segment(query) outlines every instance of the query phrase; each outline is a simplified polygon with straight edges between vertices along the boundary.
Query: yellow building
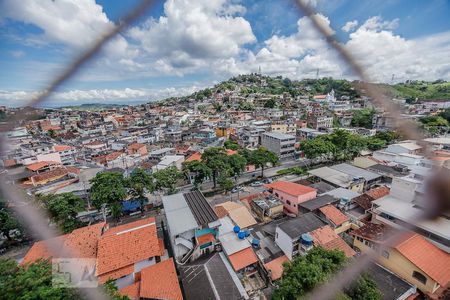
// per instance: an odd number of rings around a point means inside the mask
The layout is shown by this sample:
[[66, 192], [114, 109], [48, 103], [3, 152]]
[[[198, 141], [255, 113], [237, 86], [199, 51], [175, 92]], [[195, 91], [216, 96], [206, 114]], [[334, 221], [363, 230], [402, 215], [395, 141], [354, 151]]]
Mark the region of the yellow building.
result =
[[388, 227], [380, 224], [369, 223], [352, 232], [354, 236], [354, 248], [363, 253], [367, 252], [370, 248], [379, 253], [378, 261], [381, 265], [416, 287], [424, 293], [435, 297], [442, 293], [445, 287], [450, 284], [450, 255], [437, 247], [418, 234], [412, 233], [405, 234], [401, 240], [381, 250], [381, 245], [385, 244]]

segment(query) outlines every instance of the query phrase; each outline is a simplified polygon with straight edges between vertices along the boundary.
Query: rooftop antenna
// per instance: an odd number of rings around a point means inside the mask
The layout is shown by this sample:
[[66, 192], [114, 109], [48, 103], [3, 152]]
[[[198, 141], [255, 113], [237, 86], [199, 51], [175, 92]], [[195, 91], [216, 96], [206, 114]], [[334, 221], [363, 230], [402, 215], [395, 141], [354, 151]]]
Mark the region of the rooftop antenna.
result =
[[395, 75], [396, 74], [392, 74], [391, 83], [392, 85], [394, 83]]
[[319, 77], [319, 68], [317, 68], [316, 73], [316, 81]]
[[263, 74], [261, 72], [261, 66], [259, 66], [258, 71], [259, 75]]

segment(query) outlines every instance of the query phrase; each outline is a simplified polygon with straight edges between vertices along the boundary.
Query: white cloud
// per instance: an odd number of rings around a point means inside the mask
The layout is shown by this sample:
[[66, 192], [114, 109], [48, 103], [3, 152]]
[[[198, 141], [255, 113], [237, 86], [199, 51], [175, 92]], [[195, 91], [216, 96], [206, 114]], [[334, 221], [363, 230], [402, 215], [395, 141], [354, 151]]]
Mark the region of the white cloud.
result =
[[[45, 104], [68, 104], [76, 102], [80, 103], [89, 101], [107, 103], [116, 103], [119, 101], [126, 104], [127, 100], [133, 101], [137, 100], [148, 101], [158, 100], [174, 96], [182, 96], [191, 94], [205, 87], [202, 85], [192, 85], [194, 86], [178, 87], [170, 87], [158, 89], [134, 89], [130, 88], [120, 89], [102, 89], [80, 90], [72, 90], [64, 92], [57, 92], [52, 94], [50, 98]], [[31, 91], [10, 91], [0, 90], [0, 102], [4, 105], [13, 106], [24, 105], [31, 99], [38, 96], [41, 92]]]
[[25, 23], [34, 25], [42, 29], [45, 33], [40, 38], [52, 42], [57, 42], [76, 47], [84, 47], [90, 43], [102, 33], [111, 29], [114, 25], [107, 17], [103, 10], [102, 6], [95, 3], [95, 0], [60, 0], [56, 1], [40, 0], [23, 0], [19, 1], [13, 0], [5, 0], [2, 5], [3, 10], [2, 16], [21, 21]]
[[357, 26], [358, 25], [358, 21], [356, 20], [352, 20], [354, 21], [348, 21], [341, 29], [346, 32], [350, 32], [354, 30]]
[[16, 50], [8, 52], [15, 58], [21, 58], [21, 57], [25, 56], [26, 53], [24, 51], [20, 50]]

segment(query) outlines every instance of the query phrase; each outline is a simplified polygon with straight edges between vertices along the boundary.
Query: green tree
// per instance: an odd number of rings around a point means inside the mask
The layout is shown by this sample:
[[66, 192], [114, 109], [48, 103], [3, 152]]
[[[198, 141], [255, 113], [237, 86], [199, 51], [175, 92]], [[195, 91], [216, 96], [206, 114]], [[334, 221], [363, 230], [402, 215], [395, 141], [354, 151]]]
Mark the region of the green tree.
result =
[[282, 278], [278, 288], [273, 295], [273, 299], [297, 299], [303, 296], [318, 285], [326, 281], [331, 275], [337, 271], [344, 265], [346, 258], [342, 251], [334, 250], [326, 250], [320, 247], [315, 247], [305, 255], [300, 255], [296, 257], [290, 262], [283, 264], [284, 269]]
[[228, 177], [226, 173], [228, 172], [224, 172], [224, 174], [221, 174], [218, 179], [219, 186], [227, 193], [233, 188], [234, 184], [233, 180]]
[[310, 159], [314, 159], [319, 157], [328, 156], [333, 153], [335, 152], [335, 147], [333, 143], [327, 140], [318, 138], [308, 140], [301, 142], [300, 147], [301, 151], [302, 150], [306, 157]]
[[379, 300], [383, 297], [377, 286], [375, 282], [367, 275], [359, 276], [359, 279], [348, 289], [344, 292], [353, 300]]
[[400, 136], [397, 132], [393, 131], [377, 131], [377, 132], [374, 137], [385, 141], [387, 145], [388, 144], [389, 144], [400, 138]]
[[226, 140], [224, 143], [224, 148], [226, 149], [235, 150], [235, 151], [240, 149], [239, 143], [238, 145], [235, 141], [230, 140]]
[[204, 163], [200, 161], [196, 160], [184, 163], [183, 167], [186, 172], [189, 173], [193, 173], [194, 175], [194, 185], [196, 188], [203, 183], [206, 179], [211, 177], [212, 173], [212, 170]]
[[176, 185], [179, 179], [183, 177], [181, 172], [175, 166], [171, 166], [164, 169], [157, 171], [153, 174], [153, 176], [155, 180], [155, 188], [159, 190], [167, 190], [167, 194], [172, 194], [176, 193], [177, 189], [176, 190]]
[[140, 168], [135, 168], [126, 181], [126, 184], [132, 197], [140, 202], [140, 208], [142, 213], [144, 207], [145, 201], [145, 192], [151, 193], [155, 191], [155, 187], [152, 176], [145, 171], [144, 169]]
[[261, 168], [261, 177], [264, 177], [264, 171], [268, 163], [272, 163], [270, 164], [275, 165], [278, 163], [279, 159], [277, 155], [271, 151], [264, 147], [259, 147], [259, 148], [251, 152], [249, 161], [250, 163], [255, 165], [256, 168]]
[[116, 221], [119, 219], [122, 213], [122, 202], [127, 196], [125, 185], [125, 181], [122, 174], [118, 172], [101, 172], [96, 175], [91, 181], [91, 194], [90, 194], [93, 204], [97, 209], [101, 209], [103, 205], [109, 205], [112, 214]]
[[361, 127], [368, 128], [368, 129], [372, 128], [372, 120], [375, 113], [375, 109], [360, 109], [362, 110], [357, 110], [353, 111], [353, 116], [351, 121], [351, 125], [355, 127]]
[[36, 198], [42, 203], [44, 207], [48, 212], [50, 216], [52, 221], [59, 226], [64, 233], [68, 233], [81, 226], [81, 224], [76, 218], [78, 213], [84, 209], [84, 204], [82, 199], [72, 193], [65, 193], [61, 194], [57, 194], [41, 195]]
[[229, 155], [227, 158], [227, 163], [230, 171], [229, 175], [234, 176], [238, 176], [244, 171], [247, 164], [247, 160], [242, 156], [238, 154], [232, 154], [234, 155]]
[[227, 154], [225, 148], [216, 147], [207, 148], [203, 153], [201, 157], [202, 160], [211, 171], [212, 172], [213, 186], [214, 190], [216, 187], [217, 179], [221, 170], [225, 170], [227, 167]]
[[47, 134], [48, 132], [48, 134], [51, 138], [55, 138], [56, 137], [56, 133], [53, 129], [49, 129], [51, 130], [48, 130]]
[[275, 100], [273, 98], [268, 100], [264, 103], [264, 107], [267, 108], [275, 108], [276, 104], [277, 104]]
[[50, 262], [47, 260], [40, 260], [25, 267], [19, 267], [15, 261], [8, 259], [0, 259], [0, 282], [1, 298], [4, 299], [18, 300], [39, 299], [79, 299], [80, 297], [75, 294], [76, 289], [58, 287], [52, 284], [52, 270]]
[[444, 111], [439, 114], [439, 116], [447, 120], [448, 123], [450, 123], [450, 108], [446, 108]]
[[370, 137], [365, 141], [367, 141], [367, 145], [368, 149], [374, 151], [382, 149], [386, 147], [386, 141], [375, 137]]
[[103, 287], [106, 293], [109, 297], [110, 299], [117, 300], [129, 300], [131, 299], [127, 296], [121, 295], [118, 290], [118, 289], [113, 280], [109, 279], [103, 286]]
[[[14, 215], [4, 204], [3, 200], [0, 200], [0, 234], [7, 238], [9, 242], [13, 241], [17, 238], [21, 237], [23, 235], [22, 228]], [[14, 232], [14, 234], [11, 233]]]

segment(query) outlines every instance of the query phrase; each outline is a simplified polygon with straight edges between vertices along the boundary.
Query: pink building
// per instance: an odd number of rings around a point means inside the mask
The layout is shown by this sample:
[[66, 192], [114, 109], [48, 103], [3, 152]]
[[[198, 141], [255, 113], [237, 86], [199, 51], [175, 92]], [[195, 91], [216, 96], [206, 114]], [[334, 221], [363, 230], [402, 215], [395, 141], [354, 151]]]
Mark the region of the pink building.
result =
[[285, 181], [278, 181], [265, 185], [271, 192], [274, 195], [283, 203], [285, 211], [298, 215], [298, 205], [309, 200], [316, 198], [317, 194], [317, 190], [313, 188], [299, 184], [291, 182]]

